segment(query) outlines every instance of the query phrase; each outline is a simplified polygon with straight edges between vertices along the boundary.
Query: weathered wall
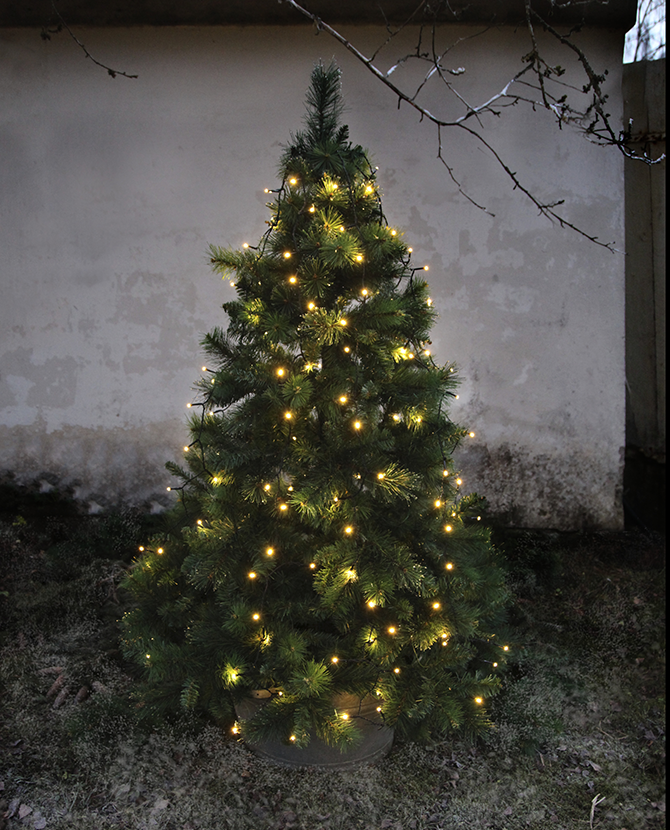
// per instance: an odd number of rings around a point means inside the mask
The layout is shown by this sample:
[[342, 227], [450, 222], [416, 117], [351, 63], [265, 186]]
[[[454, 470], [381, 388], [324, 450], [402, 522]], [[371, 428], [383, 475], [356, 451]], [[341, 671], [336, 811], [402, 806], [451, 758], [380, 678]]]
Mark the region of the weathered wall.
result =
[[[237, 246], [262, 234], [266, 217], [264, 186], [273, 186], [279, 147], [299, 125], [312, 62], [336, 56], [342, 67], [352, 138], [373, 150], [389, 221], [405, 230], [418, 264], [429, 263], [433, 298], [441, 316], [433, 340], [437, 357], [459, 363], [464, 382], [451, 414], [478, 434], [460, 453], [466, 485], [486, 495], [494, 509], [522, 526], [619, 528], [624, 428], [624, 259], [551, 224], [512, 187], [491, 156], [463, 133], [445, 133], [450, 159], [468, 192], [495, 215], [483, 214], [458, 194], [437, 159], [434, 131], [386, 92], [334, 42], [308, 28], [260, 28], [91, 29], [77, 32], [97, 59], [139, 76], [138, 80], [114, 79], [92, 65], [66, 36], [42, 43], [36, 30], [0, 30], [0, 234], [2, 298], [0, 309], [0, 467], [22, 480], [43, 479], [72, 485], [93, 506], [118, 499], [164, 503], [168, 476], [162, 462], [179, 455], [185, 436], [185, 406], [200, 368], [199, 337], [222, 320], [220, 306], [234, 291], [209, 273], [205, 253], [208, 242]], [[623, 175], [620, 157], [555, 126], [546, 115], [517, 109], [485, 125], [497, 149], [542, 199], [565, 199], [565, 217], [623, 249]], [[479, 100], [500, 90], [529, 46], [523, 34], [503, 29], [466, 42], [453, 61], [469, 67], [462, 89]], [[609, 67], [612, 115], [620, 114], [622, 32], [602, 30], [582, 36], [595, 64]], [[380, 35], [370, 29], [348, 31], [367, 49]]]

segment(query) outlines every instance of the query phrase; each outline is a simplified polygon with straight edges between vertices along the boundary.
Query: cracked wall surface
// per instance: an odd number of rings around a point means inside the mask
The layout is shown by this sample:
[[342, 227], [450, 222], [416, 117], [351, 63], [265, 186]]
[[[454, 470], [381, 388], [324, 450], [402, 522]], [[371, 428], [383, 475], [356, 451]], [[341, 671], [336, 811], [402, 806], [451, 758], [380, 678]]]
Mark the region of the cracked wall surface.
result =
[[[466, 486], [486, 496], [493, 511], [516, 525], [564, 529], [621, 527], [622, 449], [624, 445], [624, 258], [546, 220], [512, 185], [490, 154], [462, 132], [443, 132], [444, 149], [465, 190], [488, 211], [478, 210], [460, 194], [438, 160], [435, 130], [398, 102], [337, 45], [303, 27], [84, 29], [78, 32], [90, 51], [111, 66], [140, 75], [137, 80], [111, 77], [90, 63], [66, 36], [43, 43], [37, 30], [0, 30], [0, 280], [0, 471], [22, 482], [43, 481], [72, 488], [81, 499], [97, 506], [123, 501], [165, 506], [170, 479], [163, 462], [179, 457], [186, 435], [186, 408], [202, 362], [198, 341], [209, 328], [226, 323], [220, 304], [233, 298], [233, 288], [208, 272], [207, 244], [239, 246], [262, 236], [268, 216], [264, 188], [274, 186], [280, 147], [301, 124], [304, 95], [313, 62], [338, 57], [352, 138], [372, 150], [388, 221], [403, 230], [417, 264], [428, 264], [432, 298], [440, 316], [432, 340], [437, 360], [457, 362], [463, 382], [451, 416], [477, 433], [458, 453]], [[564, 200], [564, 216], [600, 239], [623, 249], [623, 172], [617, 152], [592, 145], [568, 129], [558, 130], [547, 113], [516, 108], [482, 124], [496, 149], [542, 200]], [[468, 67], [460, 88], [473, 100], [486, 100], [513, 74], [528, 46], [522, 32], [494, 28], [468, 42], [453, 60]], [[582, 43], [598, 66], [609, 68], [610, 110], [619, 117], [622, 31], [584, 31]], [[381, 36], [373, 28], [352, 28], [346, 33], [370, 52]], [[427, 90], [426, 104], [437, 109], [445, 99]], [[475, 30], [453, 29], [454, 40]]]

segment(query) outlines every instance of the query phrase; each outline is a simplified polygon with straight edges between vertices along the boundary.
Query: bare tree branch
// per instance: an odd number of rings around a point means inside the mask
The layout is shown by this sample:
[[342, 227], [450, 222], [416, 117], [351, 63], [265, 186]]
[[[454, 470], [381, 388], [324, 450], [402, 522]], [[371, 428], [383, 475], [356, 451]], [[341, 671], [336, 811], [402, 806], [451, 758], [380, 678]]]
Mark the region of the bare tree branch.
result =
[[[387, 24], [390, 35], [369, 59], [343, 35], [318, 16], [294, 0], [278, 0], [287, 3], [304, 16], [312, 20], [317, 30], [326, 32], [345, 48], [397, 97], [399, 106], [403, 101], [436, 127], [438, 146], [437, 156], [460, 193], [474, 206], [492, 216], [491, 212], [465, 191], [445, 157], [442, 131], [446, 128], [462, 129], [486, 149], [513, 183], [513, 189], [518, 190], [536, 206], [540, 214], [564, 228], [568, 228], [593, 243], [615, 252], [614, 243], [604, 242], [568, 220], [556, 210], [564, 201], [542, 202], [521, 180], [483, 134], [482, 115], [500, 116], [501, 109], [523, 103], [548, 110], [555, 115], [559, 128], [568, 125], [575, 127], [599, 144], [615, 146], [628, 157], [651, 163], [657, 162], [631, 147], [629, 134], [615, 134], [604, 108], [607, 96], [601, 88], [606, 76], [595, 72], [583, 51], [570, 40], [571, 32], [564, 36], [548, 24], [533, 10], [531, 0], [525, 2], [527, 25], [531, 39], [532, 51], [523, 57], [524, 66], [507, 81], [496, 94], [478, 105], [470, 104], [454, 86], [452, 78], [465, 72], [464, 68], [448, 69], [443, 65], [444, 59], [453, 46], [443, 50], [438, 49], [436, 40], [437, 26], [435, 10], [431, 24], [431, 46], [428, 52], [423, 47], [425, 22], [420, 27], [415, 50], [396, 60], [389, 70], [383, 72], [374, 62], [383, 48], [421, 12], [428, 11], [426, 2], [421, 2], [406, 22], [393, 32]], [[542, 57], [534, 29], [535, 22], [562, 45], [576, 54], [588, 81], [581, 90], [559, 80], [566, 70], [548, 63]], [[453, 119], [443, 118], [419, 102], [418, 97], [430, 79], [438, 78], [465, 109], [464, 113]], [[406, 92], [389, 77], [396, 69], [412, 60], [426, 61], [430, 66], [412, 94]], [[584, 94], [591, 93], [590, 103], [583, 112], [569, 104], [565, 93], [557, 97], [547, 87], [549, 81], [558, 84], [561, 89], [571, 89]], [[537, 98], [517, 90], [519, 86], [538, 94]], [[532, 84], [524, 77], [530, 74], [535, 79]], [[477, 121], [479, 130], [470, 125], [471, 120]]]
[[130, 74], [123, 71], [113, 69], [97, 60], [91, 54], [86, 47], [75, 35], [65, 21], [56, 6], [52, 0], [52, 8], [59, 21], [59, 24], [56, 30], [43, 28], [41, 34], [42, 39], [49, 40], [51, 34], [59, 33], [63, 28], [82, 50], [86, 58], [91, 60], [96, 65], [106, 70], [110, 77], [114, 78], [118, 75], [131, 79], [135, 79], [139, 76], [135, 74]]

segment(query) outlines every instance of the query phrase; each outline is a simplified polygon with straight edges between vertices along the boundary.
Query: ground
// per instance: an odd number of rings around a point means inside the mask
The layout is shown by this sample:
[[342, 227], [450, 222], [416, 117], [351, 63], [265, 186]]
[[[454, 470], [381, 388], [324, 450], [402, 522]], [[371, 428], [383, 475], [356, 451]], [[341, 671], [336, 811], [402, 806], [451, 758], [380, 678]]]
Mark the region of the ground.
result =
[[665, 828], [665, 625], [664, 539], [639, 532], [580, 535], [501, 531], [495, 537], [508, 558], [513, 600], [510, 610], [512, 653], [503, 691], [491, 707], [495, 728], [473, 743], [454, 733], [428, 746], [396, 742], [390, 755], [379, 763], [351, 770], [281, 769], [262, 760], [217, 727], [185, 718], [168, 724], [144, 722], [133, 696], [134, 673], [119, 654], [117, 621], [127, 601], [117, 585], [148, 528], [146, 518], [130, 510], [97, 517], [81, 517], [69, 503], [55, 499], [32, 507], [13, 501], [0, 524], [0, 829], [103, 830], [110, 828], [182, 830], [480, 830], [607, 828], [625, 830]]

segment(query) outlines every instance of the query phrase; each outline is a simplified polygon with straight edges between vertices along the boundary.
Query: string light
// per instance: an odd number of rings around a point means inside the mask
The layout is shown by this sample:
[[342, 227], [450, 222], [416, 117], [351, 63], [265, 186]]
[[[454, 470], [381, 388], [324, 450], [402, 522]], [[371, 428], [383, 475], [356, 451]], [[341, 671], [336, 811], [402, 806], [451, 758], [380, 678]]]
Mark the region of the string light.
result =
[[447, 532], [451, 532], [453, 528], [452, 527], [451, 525], [445, 525], [445, 531]]
[[285, 419], [290, 420], [291, 420], [293, 416], [291, 411], [286, 411], [284, 414]]
[[276, 370], [276, 374], [280, 377], [283, 377], [285, 373], [285, 369], [281, 367]]
[[400, 668], [397, 667], [393, 670], [395, 674], [399, 674], [400, 672]]
[[362, 262], [363, 260], [363, 256], [359, 254], [355, 258], [357, 262]]
[[458, 478], [456, 481], [457, 486], [459, 486], [463, 484], [462, 479]]
[[255, 579], [257, 575], [256, 573], [252, 571], [253, 572], [249, 572], [248, 577], [250, 579]]
[[481, 697], [475, 697], [475, 703], [478, 703], [476, 704], [481, 705], [483, 702], [483, 698]]
[[285, 511], [288, 509], [288, 505], [284, 503], [280, 504], [279, 508], [281, 511]]
[[432, 608], [435, 610], [439, 610], [440, 608], [441, 607], [439, 602], [435, 602], [432, 604]]
[[346, 526], [344, 529], [344, 533], [348, 535], [349, 535], [353, 534], [353, 530], [354, 530], [352, 526]]
[[360, 430], [362, 427], [362, 423], [359, 421], [355, 421], [353, 425], [354, 429], [356, 430]]
[[468, 433], [470, 438], [474, 438], [475, 437], [475, 433], [476, 432], [472, 431]]
[[393, 626], [391, 626], [387, 629], [389, 634], [394, 635], [396, 634], [396, 628]]
[[347, 713], [342, 713], [341, 718], [344, 720], [348, 720], [349, 716]]
[[309, 211], [310, 213], [314, 213], [316, 209], [314, 205], [312, 205], [311, 207], [310, 205]]
[[343, 404], [347, 402], [348, 398], [344, 395], [343, 395], [338, 398], [339, 402]]
[[272, 547], [268, 547], [265, 552], [267, 556], [271, 557], [273, 556], [275, 552], [273, 548]]
[[439, 509], [442, 505], [441, 501], [439, 499], [434, 502], [434, 506]]
[[283, 254], [284, 258], [286, 259], [291, 258], [292, 255], [290, 251], [285, 251]]
[[338, 663], [339, 659], [337, 656], [333, 656], [332, 658], [331, 656], [331, 662], [334, 664]]
[[446, 563], [445, 568], [448, 570], [453, 570], [453, 563], [449, 562], [450, 563]]
[[256, 613], [255, 612], [252, 616], [252, 618], [254, 621], [258, 621], [260, 618], [260, 614]]
[[315, 562], [311, 562], [309, 565], [310, 569], [316, 569], [316, 564]]
[[289, 179], [289, 183], [292, 185], [296, 185], [297, 184], [297, 180], [295, 177], [291, 177], [293, 178]]
[[394, 236], [396, 236], [397, 235], [397, 231], [394, 229], [391, 230], [391, 235]]
[[158, 548], [156, 552], [160, 555], [164, 553], [164, 549], [161, 547], [162, 548]]
[[[309, 302], [307, 307], [310, 311], [315, 309], [317, 305], [313, 302]], [[311, 368], [311, 367], [310, 363], [305, 367], [309, 372], [309, 368]]]
[[385, 473], [381, 472], [377, 474], [377, 478], [382, 481], [385, 477]]
[[348, 323], [349, 322], [345, 319], [343, 318], [339, 320], [339, 324], [343, 326], [346, 326]]
[[345, 353], [349, 353], [350, 351], [350, 347], [346, 346], [345, 346], [343, 350]]
[[291, 275], [289, 278], [289, 283], [294, 284], [297, 282], [297, 278], [295, 275]]
[[367, 604], [370, 609], [375, 608], [377, 603], [373, 600], [369, 600]]

